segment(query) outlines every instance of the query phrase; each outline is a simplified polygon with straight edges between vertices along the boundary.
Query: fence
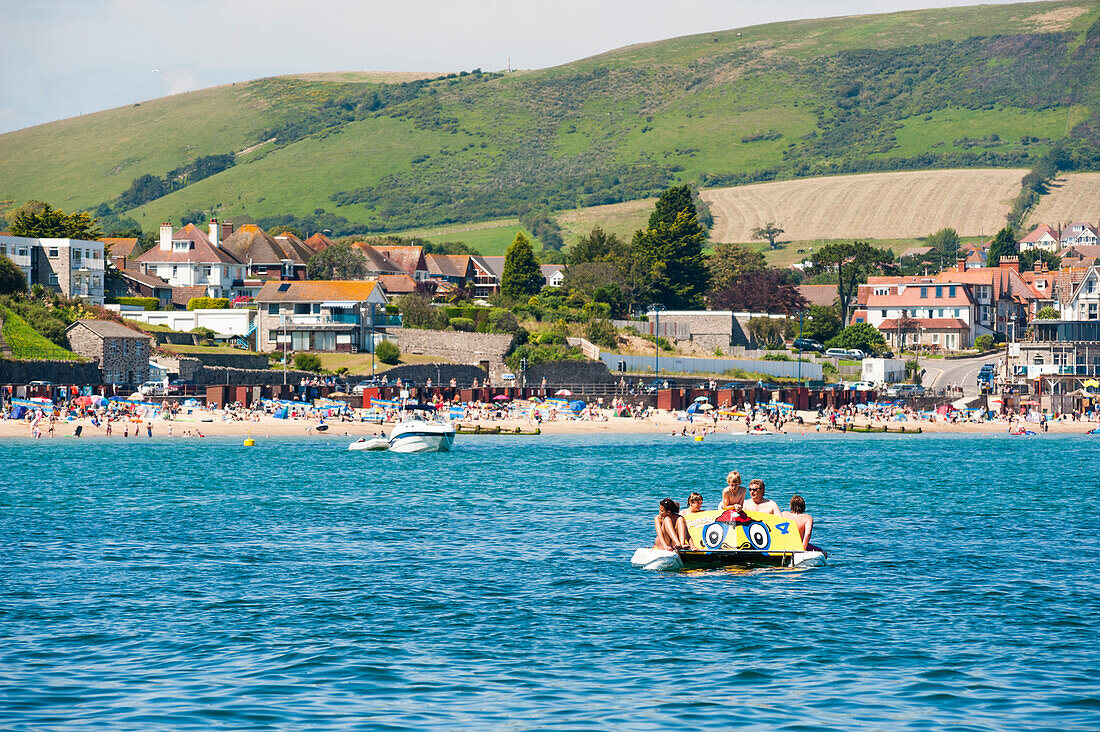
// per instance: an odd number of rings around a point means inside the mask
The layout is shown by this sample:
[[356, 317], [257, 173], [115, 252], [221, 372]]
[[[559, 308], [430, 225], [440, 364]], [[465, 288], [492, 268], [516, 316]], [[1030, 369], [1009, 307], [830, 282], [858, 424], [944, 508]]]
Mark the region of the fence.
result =
[[[662, 373], [710, 373], [721, 374], [736, 370], [784, 378], [797, 378], [799, 374], [799, 362], [733, 359], [677, 357], [661, 355], [660, 366]], [[610, 353], [601, 353], [601, 358], [613, 373], [620, 370], [620, 362], [625, 372], [652, 372], [654, 364], [654, 356], [621, 355]], [[821, 364], [805, 362], [801, 364], [801, 378], [818, 381], [823, 379], [823, 370]]]
[[660, 327], [660, 333], [655, 333], [657, 324], [654, 320], [646, 321], [624, 320], [612, 320], [613, 325], [618, 328], [634, 328], [641, 334], [683, 340], [690, 339], [691, 333], [690, 324], [681, 321], [663, 320], [659, 323]]

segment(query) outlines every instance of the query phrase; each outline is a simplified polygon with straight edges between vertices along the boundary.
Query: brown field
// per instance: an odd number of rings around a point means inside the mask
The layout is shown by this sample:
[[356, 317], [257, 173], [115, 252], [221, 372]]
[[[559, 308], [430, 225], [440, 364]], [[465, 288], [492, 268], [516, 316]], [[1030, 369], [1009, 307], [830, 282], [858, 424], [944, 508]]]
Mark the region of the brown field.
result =
[[635, 231], [646, 227], [649, 217], [653, 212], [656, 199], [651, 198], [614, 204], [602, 205], [561, 212], [555, 216], [562, 229], [563, 237], [567, 246], [573, 243], [580, 237], [588, 234], [594, 226], [601, 226], [606, 232], [617, 234], [628, 241]]
[[1042, 197], [1038, 205], [1029, 217], [1025, 230], [1029, 231], [1041, 223], [1053, 224], [1077, 221], [1087, 221], [1095, 223], [1100, 219], [1100, 173], [1078, 173], [1062, 175], [1055, 179], [1050, 186], [1050, 193]]
[[993, 170], [949, 170], [863, 174], [767, 183], [703, 191], [701, 196], [710, 203], [715, 222], [711, 237], [714, 242], [750, 243], [752, 229], [771, 221], [785, 230], [781, 240], [802, 241], [855, 238], [900, 239], [925, 236], [947, 226], [964, 236], [990, 235], [1004, 226], [1011, 200], [1018, 194], [1025, 169]]

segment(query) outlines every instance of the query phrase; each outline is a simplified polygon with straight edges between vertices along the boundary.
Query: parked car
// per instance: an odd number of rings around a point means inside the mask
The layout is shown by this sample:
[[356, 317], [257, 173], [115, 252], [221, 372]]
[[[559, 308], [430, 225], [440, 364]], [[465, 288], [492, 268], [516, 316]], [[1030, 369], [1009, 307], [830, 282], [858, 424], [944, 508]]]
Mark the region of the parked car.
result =
[[136, 393], [140, 393], [143, 397], [158, 396], [162, 396], [166, 395], [167, 391], [163, 383], [164, 382], [152, 380], [144, 382], [138, 389]]
[[167, 390], [168, 394], [185, 394], [194, 387], [193, 382], [189, 380], [179, 379], [169, 381]]
[[862, 360], [867, 356], [861, 350], [856, 349], [832, 348], [825, 351], [825, 356], [831, 358], [850, 360]]
[[899, 397], [921, 397], [925, 395], [925, 391], [924, 387], [918, 384], [901, 383], [892, 385], [886, 392], [886, 396]]
[[376, 388], [384, 385], [382, 381], [378, 379], [371, 379], [357, 383], [352, 389], [350, 393], [360, 395], [364, 393], [365, 389], [370, 388]]
[[821, 353], [825, 353], [825, 346], [816, 340], [805, 338], [796, 338], [793, 344], [794, 348], [804, 351], [815, 351]]
[[845, 385], [847, 389], [858, 391], [871, 391], [875, 388], [873, 382], [863, 381], [858, 381], [856, 382], [852, 382]]
[[652, 393], [662, 389], [672, 388], [673, 384], [670, 380], [664, 379], [657, 379], [644, 386], [644, 391], [648, 393]]

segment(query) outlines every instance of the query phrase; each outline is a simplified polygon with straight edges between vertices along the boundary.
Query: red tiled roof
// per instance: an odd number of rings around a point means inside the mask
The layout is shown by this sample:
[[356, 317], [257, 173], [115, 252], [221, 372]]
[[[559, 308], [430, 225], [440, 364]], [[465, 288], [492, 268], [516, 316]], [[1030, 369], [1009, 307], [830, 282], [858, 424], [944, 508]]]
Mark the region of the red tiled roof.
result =
[[370, 265], [372, 271], [381, 274], [397, 274], [405, 272], [403, 268], [373, 246], [364, 242], [353, 242], [351, 247], [360, 251], [367, 259]]
[[267, 281], [255, 297], [256, 302], [302, 302], [345, 301], [366, 302], [377, 286], [375, 280], [315, 280], [313, 281]]
[[1038, 241], [1042, 238], [1044, 234], [1049, 234], [1056, 242], [1059, 238], [1059, 232], [1048, 225], [1041, 224], [1020, 240], [1023, 243], [1034, 243]]
[[185, 251], [162, 251], [158, 244], [140, 256], [137, 261], [148, 263], [195, 263], [242, 264], [234, 255], [225, 249], [216, 247], [212, 244], [206, 234], [193, 224], [188, 224], [172, 235], [173, 241], [187, 240], [191, 242], [190, 248]]
[[172, 292], [171, 301], [174, 306], [186, 307], [189, 301], [193, 298], [203, 297], [207, 296], [207, 290], [205, 286], [182, 286], [172, 288]]
[[424, 260], [422, 246], [374, 246], [376, 250], [397, 264], [407, 274], [411, 277], [415, 277], [416, 271], [428, 271]]
[[417, 283], [415, 279], [406, 274], [397, 274], [395, 275], [381, 275], [377, 278], [382, 287], [387, 294], [406, 294], [416, 292], [417, 287]]
[[[928, 330], [969, 330], [969, 327], [964, 320], [953, 318], [912, 318], [905, 322], [906, 327], [911, 330], [915, 327], [921, 327]], [[877, 326], [880, 331], [896, 331], [898, 328], [898, 319], [886, 319]]]
[[316, 233], [305, 240], [304, 244], [316, 253], [318, 253], [329, 247], [334, 245], [333, 241], [320, 233]]
[[429, 275], [434, 276], [465, 278], [468, 274], [470, 266], [470, 255], [453, 255], [429, 253], [424, 255], [428, 268]]
[[119, 256], [128, 257], [132, 256], [134, 249], [138, 243], [138, 238], [102, 238], [98, 240], [102, 242], [110, 249], [109, 257], [114, 257]]
[[812, 305], [824, 306], [826, 307], [831, 306], [838, 296], [836, 285], [800, 285], [795, 289]]
[[256, 225], [247, 224], [240, 227], [222, 243], [221, 247], [230, 252], [241, 262], [259, 265], [280, 266], [284, 259], [302, 265], [306, 264], [314, 252], [294, 237], [292, 241], [289, 237], [272, 237]]

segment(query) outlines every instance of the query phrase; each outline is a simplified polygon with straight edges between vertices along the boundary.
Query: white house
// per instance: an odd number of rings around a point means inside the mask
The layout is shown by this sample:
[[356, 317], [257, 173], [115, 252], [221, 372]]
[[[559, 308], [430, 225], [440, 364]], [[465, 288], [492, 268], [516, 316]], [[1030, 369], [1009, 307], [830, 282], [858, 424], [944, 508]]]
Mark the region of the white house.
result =
[[208, 297], [232, 298], [243, 287], [246, 265], [229, 251], [219, 245], [220, 229], [216, 220], [211, 220], [209, 237], [193, 224], [189, 224], [173, 234], [171, 224], [161, 224], [159, 245], [142, 254], [137, 261], [143, 273], [160, 277], [173, 287], [203, 287]]
[[1090, 267], [1084, 277], [1077, 285], [1070, 296], [1068, 302], [1063, 303], [1061, 313], [1063, 319], [1077, 321], [1096, 320], [1100, 319], [1100, 267], [1094, 266]]
[[1082, 245], [1095, 245], [1100, 243], [1100, 236], [1096, 227], [1089, 223], [1081, 222], [1076, 222], [1068, 225], [1062, 230], [1060, 240], [1063, 247]]
[[866, 286], [866, 306], [855, 312], [881, 331], [889, 344], [899, 348], [904, 344], [920, 343], [949, 350], [968, 349], [977, 333], [978, 325], [976, 321], [977, 307], [969, 286], [961, 282], [943, 282], [925, 278], [889, 277], [870, 277]]
[[28, 287], [39, 284], [70, 299], [80, 299], [93, 304], [102, 305], [104, 301], [104, 243], [100, 241], [89, 241], [65, 238], [34, 238], [0, 235], [0, 254], [9, 258], [20, 268], [27, 280]]
[[1025, 252], [1034, 249], [1038, 249], [1054, 253], [1062, 248], [1059, 232], [1046, 224], [1041, 224], [1019, 241], [1019, 252]]

